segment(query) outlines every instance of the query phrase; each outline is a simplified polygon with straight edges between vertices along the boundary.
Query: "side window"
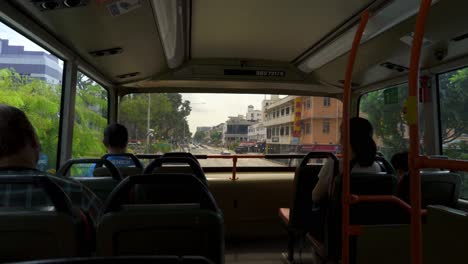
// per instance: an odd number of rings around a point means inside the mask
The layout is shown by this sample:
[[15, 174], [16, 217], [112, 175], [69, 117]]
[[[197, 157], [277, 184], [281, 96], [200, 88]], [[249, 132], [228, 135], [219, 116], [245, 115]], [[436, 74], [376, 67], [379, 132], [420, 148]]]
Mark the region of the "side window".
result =
[[0, 103], [10, 105], [18, 108], [25, 112], [35, 129], [41, 145], [41, 151], [37, 168], [43, 171], [54, 173], [56, 168], [59, 131], [63, 68], [64, 62], [46, 50], [37, 45], [2, 23], [0, 23]]
[[330, 132], [330, 121], [328, 120], [324, 120], [323, 123], [323, 128], [322, 132], [325, 134], [329, 134]]
[[[468, 68], [465, 68], [438, 75], [440, 114], [440, 130], [443, 154], [452, 159], [468, 160], [468, 73]], [[461, 173], [463, 180], [463, 187], [461, 193], [462, 198], [468, 199], [468, 172]]]
[[324, 97], [323, 100], [323, 104], [326, 108], [327, 107], [331, 105], [331, 101], [329, 97]]
[[407, 124], [402, 113], [402, 108], [407, 97], [408, 93], [407, 84], [403, 84], [397, 86], [370, 92], [364, 95], [360, 98], [359, 109], [359, 116], [368, 119], [373, 126], [374, 130], [374, 139], [378, 147], [378, 151], [382, 152], [387, 159], [389, 159], [396, 153], [409, 150], [409, 133]]
[[77, 79], [77, 89], [75, 109], [75, 118], [73, 134], [73, 145], [72, 154], [73, 158], [94, 157], [101, 157], [106, 151], [102, 143], [103, 133], [108, 121], [108, 91], [103, 87], [92, 79], [80, 72], [78, 72]]

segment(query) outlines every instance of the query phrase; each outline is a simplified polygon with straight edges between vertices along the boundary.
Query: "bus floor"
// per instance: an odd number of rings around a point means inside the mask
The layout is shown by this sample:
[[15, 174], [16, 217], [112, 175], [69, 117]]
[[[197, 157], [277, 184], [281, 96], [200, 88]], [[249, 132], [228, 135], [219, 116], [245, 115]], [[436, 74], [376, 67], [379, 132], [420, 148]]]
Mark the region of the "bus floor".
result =
[[[269, 239], [263, 239], [247, 240], [231, 239], [226, 241], [225, 250], [225, 264], [235, 264], [239, 263], [250, 264], [283, 264], [287, 263], [285, 256], [286, 256], [287, 246], [287, 238], [273, 238]], [[303, 247], [301, 255], [296, 247], [295, 263], [312, 264], [321, 263], [316, 261], [312, 252], [311, 246], [306, 243]]]

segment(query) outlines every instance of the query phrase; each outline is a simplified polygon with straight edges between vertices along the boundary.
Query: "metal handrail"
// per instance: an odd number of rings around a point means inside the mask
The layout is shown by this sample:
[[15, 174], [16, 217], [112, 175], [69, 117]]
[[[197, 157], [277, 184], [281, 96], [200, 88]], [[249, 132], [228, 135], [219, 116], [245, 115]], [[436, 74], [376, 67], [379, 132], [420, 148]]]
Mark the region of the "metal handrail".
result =
[[342, 200], [343, 204], [342, 209], [342, 264], [349, 264], [349, 248], [350, 226], [349, 221], [350, 209], [349, 205], [351, 199], [350, 190], [350, 138], [349, 132], [350, 106], [351, 82], [354, 65], [361, 39], [365, 28], [369, 18], [369, 11], [367, 10], [362, 13], [358, 29], [355, 34], [347, 65], [344, 84], [343, 107], [343, 119], [344, 121], [342, 126], [343, 132], [342, 131], [343, 143], [343, 177]]
[[[241, 155], [236, 154], [234, 155], [222, 155], [216, 154], [218, 155], [193, 155], [198, 159], [232, 159], [233, 164], [232, 169], [232, 176], [230, 179], [234, 181], [239, 179], [237, 176], [237, 165], [238, 159], [260, 158], [263, 159], [283, 159], [287, 158], [292, 159], [299, 159], [304, 158], [306, 154], [274, 154], [258, 155], [254, 154], [250, 155], [251, 154]], [[141, 159], [154, 159], [162, 157], [164, 155], [154, 154], [139, 154], [135, 156]]]

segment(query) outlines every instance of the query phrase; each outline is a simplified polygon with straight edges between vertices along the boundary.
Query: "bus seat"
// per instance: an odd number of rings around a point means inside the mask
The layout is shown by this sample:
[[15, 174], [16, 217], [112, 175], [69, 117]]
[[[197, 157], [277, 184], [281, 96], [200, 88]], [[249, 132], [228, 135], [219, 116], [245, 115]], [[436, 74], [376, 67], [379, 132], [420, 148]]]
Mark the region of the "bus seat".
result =
[[120, 171], [111, 161], [102, 159], [71, 159], [64, 164], [57, 172], [57, 176], [62, 177], [69, 177], [69, 172], [73, 166], [79, 164], [96, 164], [97, 167], [100, 163], [106, 167], [96, 168], [97, 170], [104, 169], [108, 174], [101, 177], [88, 177], [87, 175], [84, 177], [72, 177], [76, 180], [87, 187], [95, 193], [101, 200], [106, 200], [108, 196], [115, 187], [121, 180], [123, 176], [121, 175]]
[[[387, 202], [368, 202], [355, 204], [350, 207], [350, 223], [356, 225], [375, 225], [398, 224], [404, 224], [409, 222], [409, 216], [406, 211], [395, 204]], [[342, 202], [341, 197], [342, 189], [341, 176], [335, 179], [333, 191], [330, 200], [324, 228], [325, 234], [325, 251], [327, 256], [333, 259], [337, 259], [340, 254], [341, 242], [341, 218]], [[350, 176], [350, 188], [351, 194], [360, 195], [394, 195], [396, 190], [397, 180], [396, 175], [383, 172], [381, 173], [352, 173]]]
[[[442, 205], [454, 208], [456, 208], [460, 193], [461, 185], [462, 185], [461, 178], [458, 174], [452, 173], [445, 171], [433, 171], [429, 172], [421, 172], [421, 203], [422, 208], [426, 208], [429, 205]], [[409, 182], [410, 175], [406, 174], [401, 181], [398, 191], [398, 196], [403, 200], [410, 204]]]
[[[174, 157], [171, 156], [167, 157], [163, 157], [153, 160], [145, 169], [143, 173], [145, 174], [149, 174], [153, 173], [157, 174], [164, 173], [190, 173], [194, 175], [204, 184], [207, 186], [208, 185], [206, 177], [200, 165], [197, 160], [189, 157]], [[162, 166], [165, 164], [171, 164], [171, 166]], [[185, 166], [180, 166], [181, 164], [185, 165]], [[190, 165], [188, 168], [186, 165]]]
[[[122, 177], [126, 177], [130, 176], [139, 175], [143, 173], [143, 169], [138, 167], [119, 167], [116, 169], [118, 169]], [[93, 172], [93, 176], [96, 177], [108, 177], [112, 176], [112, 175], [109, 169], [105, 167], [101, 167], [99, 168], [95, 168]]]
[[[112, 162], [111, 157], [126, 157], [132, 160], [132, 161], [134, 165], [132, 166], [120, 166], [116, 165], [116, 167], [119, 171], [122, 177], [124, 177], [142, 174], [144, 169], [142, 164], [138, 158], [134, 155], [130, 153], [123, 153], [121, 154], [106, 154], [101, 157], [101, 159], [106, 160], [108, 160]], [[96, 177], [103, 177], [112, 176], [112, 172], [106, 167], [102, 167], [102, 164], [96, 164], [96, 167], [93, 172], [93, 176]]]
[[[175, 175], [169, 174], [167, 175], [145, 175], [128, 177], [121, 182], [110, 195], [103, 208], [103, 215], [97, 227], [97, 256], [146, 255], [150, 254], [159, 255], [192, 255], [203, 256], [211, 260], [215, 263], [224, 263], [224, 235], [223, 218], [214, 199], [204, 184], [192, 175], [188, 174]], [[183, 188], [189, 186], [200, 190], [192, 201], [171, 201], [169, 199], [151, 200], [155, 197], [135, 195], [135, 201], [127, 202], [129, 192], [136, 186], [144, 186], [146, 185], [160, 185], [164, 188], [172, 186], [174, 191], [178, 186]]]
[[427, 222], [424, 231], [423, 241], [424, 243], [424, 263], [430, 264], [441, 263], [461, 263], [459, 262], [466, 258], [466, 246], [468, 243], [468, 237], [464, 234], [468, 234], [468, 214], [467, 212], [439, 205], [435, 206], [427, 206]]
[[[322, 166], [313, 164], [309, 165], [309, 159], [318, 158], [330, 157], [334, 159], [337, 166], [338, 162], [332, 153], [324, 152], [309, 152], [303, 159], [296, 169], [293, 182], [293, 202], [291, 208], [279, 208], [279, 216], [288, 227], [288, 260], [293, 262], [294, 256], [294, 249], [296, 240], [303, 239], [306, 234], [310, 229], [310, 225], [314, 216], [312, 213], [313, 202], [312, 201], [312, 191], [317, 183], [318, 181], [318, 174]], [[337, 173], [338, 167], [336, 166], [335, 173]]]
[[161, 157], [184, 157], [191, 158], [197, 162], [199, 164], [200, 164], [198, 160], [192, 153], [188, 152], [168, 152], [162, 155], [164, 156]]
[[[11, 175], [0, 177], [0, 186], [3, 203], [0, 208], [0, 262], [67, 257], [74, 257], [88, 254], [88, 251], [84, 252], [82, 243], [90, 243], [90, 241], [83, 241], [86, 230], [81, 218], [73, 207], [71, 201], [62, 189], [49, 178], [45, 176], [30, 176]], [[35, 205], [32, 201], [40, 194], [46, 197], [47, 203], [41, 206]], [[49, 204], [51, 206], [43, 206]]]

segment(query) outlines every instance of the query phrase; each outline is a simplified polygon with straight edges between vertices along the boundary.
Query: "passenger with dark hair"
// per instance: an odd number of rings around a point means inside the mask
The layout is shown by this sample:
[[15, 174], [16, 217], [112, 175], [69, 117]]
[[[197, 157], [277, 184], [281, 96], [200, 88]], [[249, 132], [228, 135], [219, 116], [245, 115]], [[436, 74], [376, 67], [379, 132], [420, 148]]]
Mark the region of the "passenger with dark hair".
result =
[[[80, 183], [70, 178], [59, 178], [38, 170], [36, 168], [40, 152], [40, 144], [35, 130], [23, 111], [17, 108], [0, 103], [0, 175], [32, 175], [45, 176], [49, 177], [63, 189], [67, 194], [75, 207], [79, 208], [86, 213], [96, 222], [102, 203], [100, 199], [91, 191]], [[32, 204], [37, 204], [36, 200], [32, 201], [33, 199], [31, 194], [32, 190], [26, 188], [20, 192], [24, 192], [24, 200], [26, 208]], [[12, 194], [8, 192], [3, 194], [5, 197]], [[44, 203], [48, 203], [48, 199], [42, 199]], [[51, 204], [44, 204], [45, 207]]]
[[[381, 166], [375, 161], [377, 150], [376, 144], [373, 139], [373, 128], [369, 121], [363, 118], [357, 117], [350, 119], [350, 136], [352, 173], [372, 173], [381, 172]], [[334, 167], [334, 161], [328, 158], [318, 174], [318, 181], [312, 192], [312, 199], [316, 204], [328, 196], [329, 187], [331, 186], [333, 177]], [[342, 162], [340, 159], [339, 172], [342, 173]]]
[[125, 126], [120, 124], [116, 123], [107, 126], [104, 131], [103, 143], [106, 147], [109, 154], [121, 154], [126, 153], [127, 149], [128, 139], [128, 132]]
[[[128, 136], [128, 132], [126, 127], [118, 123], [114, 123], [107, 126], [104, 130], [104, 134], [102, 142], [106, 148], [108, 154], [123, 154], [127, 153]], [[135, 165], [131, 158], [124, 156], [108, 156], [107, 160], [111, 161], [116, 167], [129, 167]], [[90, 168], [89, 176], [93, 176], [93, 172], [95, 168], [95, 163]]]

